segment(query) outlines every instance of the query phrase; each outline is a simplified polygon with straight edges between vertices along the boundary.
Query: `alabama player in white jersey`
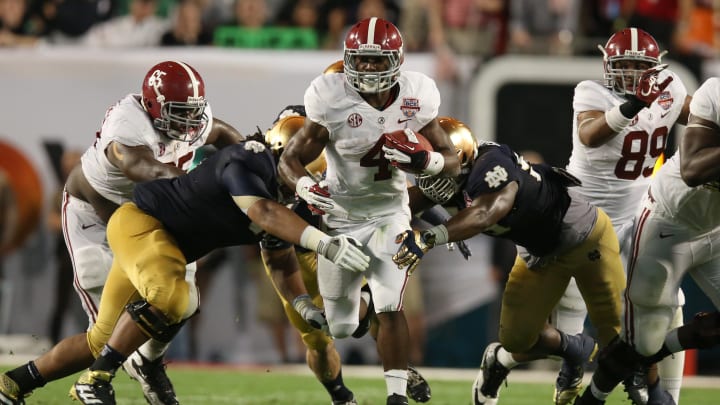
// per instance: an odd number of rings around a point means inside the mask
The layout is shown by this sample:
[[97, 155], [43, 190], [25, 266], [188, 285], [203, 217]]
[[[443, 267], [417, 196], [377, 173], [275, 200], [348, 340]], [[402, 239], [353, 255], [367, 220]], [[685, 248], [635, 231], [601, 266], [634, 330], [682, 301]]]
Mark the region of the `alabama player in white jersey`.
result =
[[[96, 319], [102, 290], [112, 263], [112, 254], [106, 239], [106, 226], [108, 218], [119, 205], [130, 200], [136, 182], [180, 175], [191, 165], [196, 149], [205, 144], [212, 144], [220, 147], [240, 141], [242, 137], [238, 131], [213, 116], [209, 103], [205, 99], [205, 87], [203, 79], [195, 69], [185, 63], [176, 61], [164, 61], [153, 66], [147, 73], [143, 81], [141, 94], [129, 94], [108, 109], [92, 146], [82, 155], [81, 163], [72, 170], [65, 185], [62, 207], [62, 227], [74, 269], [74, 286], [88, 315], [90, 328]], [[172, 385], [165, 374], [162, 356], [169, 344], [151, 340], [128, 359], [125, 368], [129, 374], [140, 381], [146, 398], [153, 405], [177, 403]]]
[[[627, 27], [611, 36], [604, 47], [598, 46], [603, 54], [605, 75], [604, 82], [585, 80], [576, 85], [573, 103], [573, 148], [567, 169], [582, 181], [582, 186], [576, 189], [586, 200], [603, 209], [611, 219], [619, 241], [623, 265], [626, 266], [632, 238], [633, 218], [650, 181], [657, 159], [663, 156], [670, 131], [676, 122], [683, 124], [687, 122], [690, 98], [685, 87], [677, 75], [661, 65], [662, 52], [654, 38], [644, 30]], [[574, 334], [582, 331], [587, 311], [573, 279], [552, 317], [553, 323], [564, 332]], [[555, 403], [559, 405], [570, 404], [580, 390], [582, 372], [571, 372], [564, 363], [556, 384]], [[675, 356], [663, 371], [665, 388], [678, 395], [682, 376], [683, 356]], [[682, 323], [682, 312], [678, 311], [678, 325]]]
[[[720, 264], [720, 187], [720, 167], [717, 163], [720, 159], [720, 79], [711, 77], [693, 94], [688, 125], [677, 152], [653, 177], [635, 217], [635, 233], [628, 268], [627, 303], [624, 328], [621, 338], [601, 360], [593, 377], [592, 388], [586, 391], [576, 404], [587, 405], [604, 404], [603, 398], [618, 381], [617, 375], [624, 374], [621, 369], [633, 361], [650, 363], [686, 349], [709, 348], [720, 344]], [[673, 326], [676, 311], [681, 304], [678, 293], [683, 276], [688, 273], [714, 304], [716, 311], [699, 313], [685, 325], [668, 331]], [[676, 404], [671, 399], [661, 404]]]
[[[340, 338], [351, 336], [358, 326], [362, 280], [366, 278], [371, 291], [380, 326], [377, 339], [378, 350], [382, 360], [387, 388], [387, 404], [408, 404], [406, 395], [409, 333], [403, 310], [403, 294], [408, 275], [393, 263], [392, 257], [396, 250], [395, 236], [411, 228], [406, 176], [395, 164], [421, 172], [456, 176], [459, 172], [459, 162], [452, 144], [436, 120], [441, 97], [433, 80], [420, 73], [399, 71], [403, 60], [403, 41], [400, 33], [391, 22], [374, 17], [355, 23], [345, 38], [344, 72], [318, 76], [306, 91], [304, 99], [307, 115], [303, 130], [291, 139], [280, 160], [279, 171], [281, 178], [315, 209], [324, 212], [323, 221], [330, 233], [347, 233], [363, 243], [372, 259], [370, 268], [362, 274], [343, 271], [328, 261], [319, 258], [318, 279], [331, 335]], [[327, 161], [327, 187], [323, 187], [305, 173], [304, 166], [320, 154], [324, 147]], [[384, 134], [404, 130], [421, 132], [432, 144], [434, 152], [408, 139], [406, 143], [392, 144]], [[304, 238], [317, 238], [309, 232]]]

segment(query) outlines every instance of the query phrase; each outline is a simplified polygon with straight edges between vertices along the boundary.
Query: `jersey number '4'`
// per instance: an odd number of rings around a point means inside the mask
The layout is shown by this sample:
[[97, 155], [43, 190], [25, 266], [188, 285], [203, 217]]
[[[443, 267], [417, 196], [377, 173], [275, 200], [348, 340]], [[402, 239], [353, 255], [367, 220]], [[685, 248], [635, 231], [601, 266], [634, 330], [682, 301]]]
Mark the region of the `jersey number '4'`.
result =
[[375, 174], [374, 179], [376, 181], [386, 180], [391, 178], [390, 162], [385, 158], [382, 149], [385, 138], [381, 137], [376, 143], [360, 160], [361, 167], [378, 167], [378, 173]]
[[[651, 136], [645, 131], [633, 131], [628, 133], [624, 138], [622, 150], [622, 156], [616, 165], [614, 173], [618, 178], [628, 180], [635, 180], [641, 175], [646, 178], [652, 174], [656, 160], [665, 150], [669, 131], [667, 127], [661, 127], [654, 130]], [[648, 154], [652, 159], [652, 165], [645, 167], [644, 165], [645, 159]]]

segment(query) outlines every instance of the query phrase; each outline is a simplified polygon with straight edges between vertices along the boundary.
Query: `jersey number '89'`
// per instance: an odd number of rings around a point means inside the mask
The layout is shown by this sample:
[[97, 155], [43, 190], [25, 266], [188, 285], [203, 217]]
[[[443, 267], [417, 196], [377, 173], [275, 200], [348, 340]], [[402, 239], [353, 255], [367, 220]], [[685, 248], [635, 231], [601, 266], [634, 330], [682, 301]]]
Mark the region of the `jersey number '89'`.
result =
[[[656, 160], [665, 150], [669, 131], [667, 127], [661, 127], [654, 130], [651, 136], [645, 131], [633, 131], [628, 133], [624, 138], [622, 150], [622, 156], [617, 162], [614, 173], [618, 178], [628, 180], [635, 180], [641, 175], [646, 178], [652, 174]], [[649, 167], [644, 167], [645, 159], [648, 154], [652, 159], [652, 163]]]

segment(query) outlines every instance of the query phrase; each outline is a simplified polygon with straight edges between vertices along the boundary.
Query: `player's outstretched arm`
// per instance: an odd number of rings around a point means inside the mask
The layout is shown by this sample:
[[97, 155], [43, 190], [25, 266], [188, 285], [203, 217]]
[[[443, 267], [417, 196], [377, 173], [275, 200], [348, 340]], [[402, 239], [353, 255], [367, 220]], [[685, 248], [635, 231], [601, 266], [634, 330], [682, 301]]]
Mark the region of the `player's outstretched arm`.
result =
[[329, 139], [329, 133], [325, 127], [311, 120], [306, 118], [303, 129], [299, 131], [289, 140], [287, 145], [280, 158], [278, 166], [278, 173], [281, 180], [291, 189], [295, 189], [299, 180], [303, 177], [307, 176], [304, 166], [316, 159], [321, 153]]
[[229, 145], [238, 143], [244, 140], [245, 138], [239, 131], [229, 124], [224, 121], [214, 117], [212, 127], [206, 143], [214, 145], [219, 149]]

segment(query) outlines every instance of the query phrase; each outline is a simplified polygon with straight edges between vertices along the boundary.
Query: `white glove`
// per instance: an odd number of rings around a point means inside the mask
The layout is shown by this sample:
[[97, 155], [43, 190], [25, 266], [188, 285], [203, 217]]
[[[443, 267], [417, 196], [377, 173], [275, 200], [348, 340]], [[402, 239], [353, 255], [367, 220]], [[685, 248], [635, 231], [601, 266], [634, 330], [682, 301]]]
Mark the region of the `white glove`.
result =
[[293, 307], [309, 325], [324, 332], [328, 332], [328, 326], [324, 311], [324, 310], [314, 305], [309, 294], [304, 294], [296, 297], [292, 303]]
[[317, 253], [323, 256], [335, 264], [344, 269], [356, 272], [358, 271], [363, 272], [368, 268], [370, 261], [370, 257], [364, 254], [361, 249], [363, 246], [357, 239], [344, 235], [337, 235], [339, 236], [329, 237], [321, 240], [317, 248]]
[[317, 183], [310, 176], [302, 176], [296, 184], [296, 194], [306, 202], [313, 213], [321, 215], [325, 214], [325, 210], [331, 210], [334, 206], [334, 202], [327, 191], [327, 188], [322, 186]]

